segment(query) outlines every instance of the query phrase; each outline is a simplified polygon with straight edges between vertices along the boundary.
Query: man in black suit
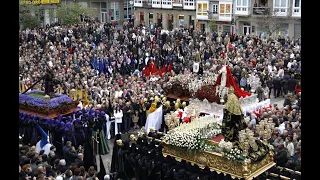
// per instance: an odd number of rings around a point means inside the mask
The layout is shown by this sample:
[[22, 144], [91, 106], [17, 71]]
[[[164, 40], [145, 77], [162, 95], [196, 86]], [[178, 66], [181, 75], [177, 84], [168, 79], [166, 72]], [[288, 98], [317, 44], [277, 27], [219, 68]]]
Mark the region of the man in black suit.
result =
[[291, 76], [288, 81], [288, 91], [293, 94], [295, 94], [295, 89], [297, 82], [297, 81], [298, 80], [294, 79], [294, 75], [291, 75]]
[[274, 93], [274, 97], [276, 98], [280, 96], [281, 86], [281, 80], [279, 76], [276, 76], [273, 80]]

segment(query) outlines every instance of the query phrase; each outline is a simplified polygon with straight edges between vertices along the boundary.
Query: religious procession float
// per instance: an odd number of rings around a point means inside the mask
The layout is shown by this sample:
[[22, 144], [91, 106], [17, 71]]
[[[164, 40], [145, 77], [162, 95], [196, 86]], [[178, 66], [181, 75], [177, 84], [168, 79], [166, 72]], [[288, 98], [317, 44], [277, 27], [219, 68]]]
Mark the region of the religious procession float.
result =
[[29, 113], [27, 114], [32, 114], [43, 117], [49, 117], [51, 118], [56, 117], [60, 114], [65, 114], [70, 113], [77, 109], [77, 107], [78, 101], [75, 101], [73, 97], [70, 98], [70, 97], [64, 94], [59, 94], [55, 93], [50, 96], [45, 94], [45, 92], [38, 90], [33, 90], [24, 93], [20, 93], [19, 96], [19, 110], [22, 112]]
[[[254, 132], [248, 128], [244, 118], [245, 112], [252, 112], [262, 108], [270, 108], [270, 100], [261, 102], [257, 101], [257, 95], [249, 93], [238, 87], [230, 72], [229, 67], [224, 66], [220, 69], [219, 74], [210, 73], [200, 78], [191, 75], [177, 76], [172, 78], [164, 87], [166, 94], [173, 93], [177, 95], [189, 95], [194, 98], [189, 101], [189, 105], [181, 107], [179, 98], [175, 105], [175, 111], [165, 114], [165, 121], [168, 131], [162, 138], [163, 146], [162, 155], [174, 157], [178, 161], [184, 160], [189, 162], [202, 168], [207, 168], [220, 174], [229, 175], [234, 179], [236, 178], [250, 180], [258, 176], [270, 168], [275, 165], [273, 158], [274, 154], [273, 146], [268, 143], [268, 139], [270, 139], [275, 124], [267, 119], [260, 121]], [[204, 112], [208, 115], [200, 116]]]
[[169, 81], [163, 84], [163, 88], [165, 93], [167, 97], [175, 97], [179, 101], [183, 100], [198, 105], [203, 113], [209, 114], [214, 116], [221, 120], [222, 120], [223, 116], [223, 105], [226, 101], [228, 92], [230, 87], [234, 87], [235, 94], [239, 99], [241, 106], [242, 112], [245, 116], [248, 113], [254, 113], [258, 116], [260, 115], [262, 109], [271, 108], [270, 99], [263, 100], [259, 102], [258, 98], [258, 94], [255, 93], [260, 86], [261, 85], [259, 77], [256, 75], [251, 75], [248, 79], [248, 83], [251, 88], [251, 92], [247, 92], [243, 89], [238, 86], [233, 77], [228, 66], [224, 65], [218, 72], [211, 70], [206, 72], [201, 76], [193, 74], [180, 74], [173, 77], [170, 77]]

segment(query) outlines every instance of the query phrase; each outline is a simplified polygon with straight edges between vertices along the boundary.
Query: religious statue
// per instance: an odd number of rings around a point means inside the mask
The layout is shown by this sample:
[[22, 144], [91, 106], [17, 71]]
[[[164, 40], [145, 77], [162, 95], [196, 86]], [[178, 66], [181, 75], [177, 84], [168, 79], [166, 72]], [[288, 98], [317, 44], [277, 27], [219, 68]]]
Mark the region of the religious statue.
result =
[[47, 69], [47, 71], [45, 77], [45, 94], [50, 95], [52, 95], [54, 93], [53, 82], [53, 78], [54, 76], [52, 70]]
[[224, 106], [224, 114], [222, 124], [222, 134], [224, 137], [225, 141], [228, 141], [237, 143], [239, 140], [239, 131], [244, 129], [248, 126], [247, 125], [243, 117], [243, 116], [240, 103], [238, 98], [234, 93], [234, 88], [231, 86], [229, 90], [229, 93], [226, 104]]
[[245, 91], [240, 89], [240, 88], [236, 82], [231, 72], [229, 67], [226, 64], [226, 60], [224, 64], [222, 67], [218, 72], [218, 75], [216, 83], [216, 90], [217, 96], [218, 94], [221, 99], [220, 100], [221, 103], [224, 103], [225, 94], [226, 95], [228, 94], [228, 90], [231, 86], [233, 89], [234, 93], [236, 96], [237, 97], [241, 97], [243, 98], [247, 96], [250, 96], [251, 94]]
[[220, 102], [222, 103], [224, 102], [224, 98], [227, 92], [227, 87], [226, 89], [227, 81], [227, 69], [226, 62], [225, 62], [221, 69], [218, 72], [219, 75], [221, 75], [220, 78], [220, 86], [216, 86], [216, 91], [220, 98]]

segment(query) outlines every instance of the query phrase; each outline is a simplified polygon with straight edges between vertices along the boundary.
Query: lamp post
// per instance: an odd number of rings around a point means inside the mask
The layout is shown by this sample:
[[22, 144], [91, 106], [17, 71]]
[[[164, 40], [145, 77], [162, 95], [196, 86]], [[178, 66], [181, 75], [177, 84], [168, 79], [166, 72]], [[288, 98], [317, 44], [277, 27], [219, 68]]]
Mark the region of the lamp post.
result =
[[71, 89], [71, 91], [72, 99], [75, 100], [74, 96], [75, 98], [75, 95], [76, 90], [75, 89]]
[[49, 106], [50, 96], [46, 94], [44, 97], [45, 103], [46, 101], [47, 110], [47, 114], [49, 114]]

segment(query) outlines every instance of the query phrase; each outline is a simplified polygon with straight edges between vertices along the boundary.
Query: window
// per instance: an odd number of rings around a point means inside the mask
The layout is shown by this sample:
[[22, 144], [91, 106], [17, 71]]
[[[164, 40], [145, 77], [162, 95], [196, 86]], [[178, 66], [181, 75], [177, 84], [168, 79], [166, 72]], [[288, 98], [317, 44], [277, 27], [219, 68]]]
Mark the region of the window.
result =
[[101, 22], [104, 23], [105, 23], [109, 20], [107, 19], [108, 17], [107, 8], [107, 4], [105, 2], [101, 2], [100, 5], [101, 18]]
[[236, 10], [239, 11], [248, 11], [249, 0], [236, 0]]
[[141, 4], [143, 2], [140, 0], [136, 0], [133, 2]]
[[111, 21], [115, 21], [120, 19], [120, 13], [119, 2], [111, 2]]
[[231, 25], [223, 25], [223, 32], [230, 34], [231, 34]]
[[178, 4], [182, 4], [182, 1], [184, 0], [173, 0], [173, 3]]
[[161, 0], [153, 0], [152, 3], [153, 4], [161, 4]]
[[274, 12], [277, 13], [287, 13], [288, 7], [288, 0], [274, 0]]
[[219, 16], [224, 17], [231, 17], [231, 4], [220, 4], [220, 11]]
[[131, 2], [129, 0], [125, 0], [124, 3], [124, 18], [126, 19], [130, 19], [133, 12], [133, 5], [129, 3]]
[[301, 1], [299, 0], [294, 0], [293, 11], [293, 15], [302, 15], [300, 13]]
[[194, 0], [184, 0], [184, 5], [187, 6], [194, 6]]
[[172, 5], [172, 0], [162, 0], [162, 4], [165, 5]]
[[198, 3], [197, 10], [197, 15], [203, 16], [207, 16], [208, 6], [208, 4], [206, 3]]
[[213, 8], [212, 13], [214, 14], [218, 14], [218, 4], [213, 4]]

